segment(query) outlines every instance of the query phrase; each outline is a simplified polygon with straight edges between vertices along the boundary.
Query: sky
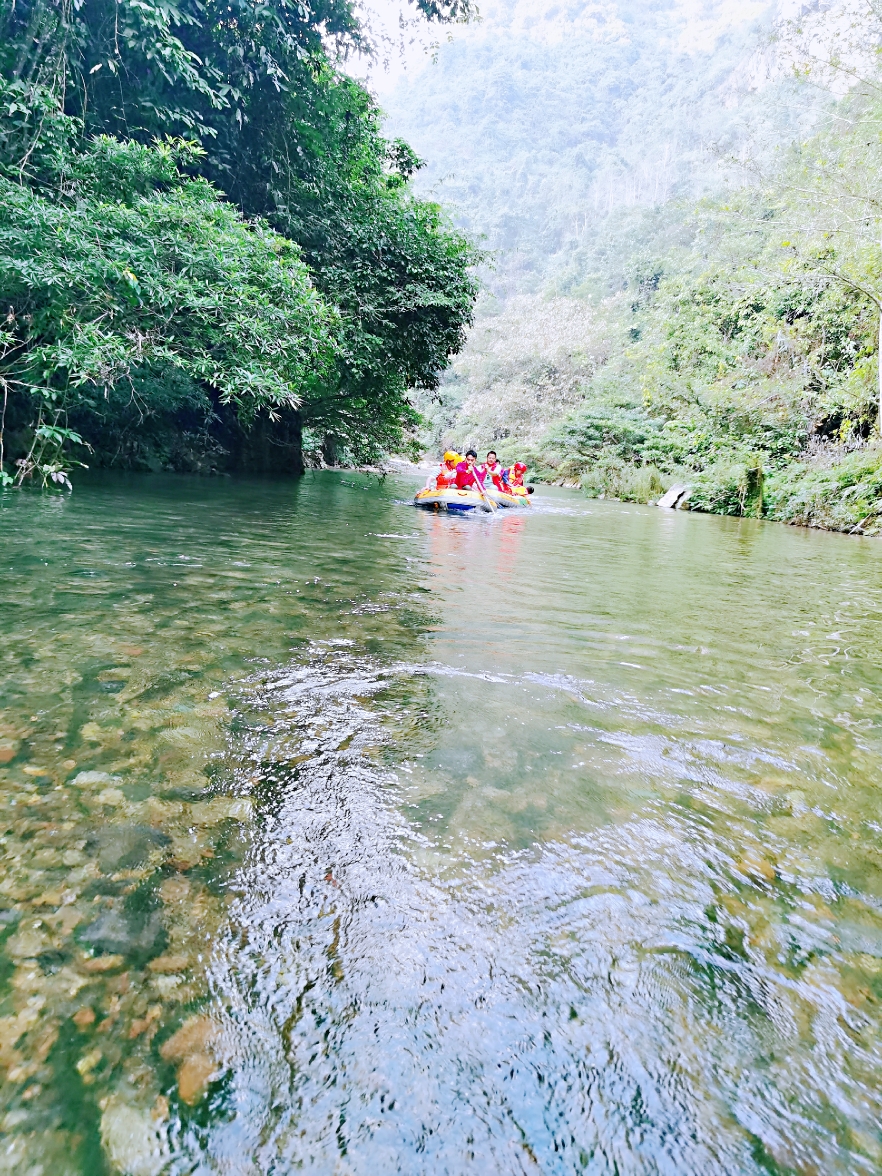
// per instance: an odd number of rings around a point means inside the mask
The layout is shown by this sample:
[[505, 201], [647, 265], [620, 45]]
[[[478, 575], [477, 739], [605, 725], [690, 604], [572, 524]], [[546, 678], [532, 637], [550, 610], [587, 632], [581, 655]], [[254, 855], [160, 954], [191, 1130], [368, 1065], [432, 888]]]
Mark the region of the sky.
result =
[[[392, 90], [404, 76], [416, 73], [431, 64], [433, 47], [441, 37], [447, 38], [449, 30], [429, 26], [428, 22], [417, 18], [414, 6], [405, 0], [361, 0], [359, 7], [380, 48], [379, 58], [373, 61], [361, 57], [348, 62], [347, 71], [355, 76], [367, 80], [372, 90], [381, 95]], [[456, 28], [454, 34], [469, 34], [471, 30]]]

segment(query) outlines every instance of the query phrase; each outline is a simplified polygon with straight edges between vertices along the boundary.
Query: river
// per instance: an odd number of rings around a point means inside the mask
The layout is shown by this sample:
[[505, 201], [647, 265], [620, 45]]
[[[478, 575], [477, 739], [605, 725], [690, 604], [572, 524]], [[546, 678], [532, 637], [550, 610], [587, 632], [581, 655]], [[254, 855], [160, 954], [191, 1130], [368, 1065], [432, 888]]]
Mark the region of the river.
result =
[[421, 514], [408, 505], [413, 480], [328, 471], [292, 483], [96, 476], [65, 497], [13, 492], [0, 497], [0, 841], [0, 1066], [3, 1070], [0, 1173], [61, 1176], [466, 1174], [852, 1174], [882, 1172], [882, 852], [880, 848], [882, 548], [877, 541], [584, 499], [571, 491], [539, 490], [532, 511], [466, 519]]

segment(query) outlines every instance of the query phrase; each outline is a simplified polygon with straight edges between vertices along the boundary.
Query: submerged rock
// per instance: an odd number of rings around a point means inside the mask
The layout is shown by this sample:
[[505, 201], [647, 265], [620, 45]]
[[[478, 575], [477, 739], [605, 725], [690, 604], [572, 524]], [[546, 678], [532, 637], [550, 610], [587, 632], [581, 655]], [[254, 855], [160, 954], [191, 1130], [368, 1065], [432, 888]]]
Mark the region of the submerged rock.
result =
[[96, 803], [115, 807], [125, 803], [125, 795], [120, 789], [114, 788], [106, 788], [96, 797]]
[[124, 956], [116, 954], [110, 954], [84, 960], [79, 963], [79, 969], [89, 974], [100, 974], [116, 970], [121, 968], [125, 965], [125, 960]]
[[177, 1073], [179, 1095], [186, 1104], [193, 1105], [201, 1098], [209, 1084], [219, 1071], [213, 1052], [220, 1035], [218, 1025], [209, 1016], [195, 1016], [186, 1021], [177, 1032], [162, 1045], [160, 1053], [165, 1061], [181, 1062]]
[[195, 1104], [202, 1096], [213, 1078], [217, 1073], [217, 1066], [212, 1057], [205, 1054], [195, 1054], [184, 1061], [178, 1072], [178, 1085], [179, 1095], [183, 1102], [189, 1105]]
[[189, 965], [189, 959], [185, 956], [179, 956], [168, 955], [158, 957], [152, 960], [148, 966], [149, 970], [156, 974], [172, 974], [181, 972], [187, 969]]
[[736, 864], [736, 869], [742, 874], [752, 880], [764, 883], [772, 883], [776, 877], [776, 871], [774, 866], [768, 859], [757, 852], [748, 850]]
[[197, 1053], [207, 1053], [219, 1039], [219, 1028], [216, 1022], [206, 1015], [198, 1015], [190, 1018], [162, 1045], [160, 1052], [164, 1060], [171, 1061], [181, 1061]]
[[116, 954], [129, 957], [134, 956], [144, 959], [160, 954], [164, 947], [166, 938], [161, 913], [157, 911], [128, 911], [118, 906], [105, 911], [92, 923], [81, 930], [77, 937], [81, 943], [103, 954]]
[[108, 1156], [115, 1169], [127, 1176], [159, 1176], [170, 1159], [170, 1155], [166, 1133], [162, 1123], [156, 1122], [149, 1112], [137, 1109], [116, 1098], [111, 1098], [104, 1110], [101, 1120], [101, 1139]]
[[118, 782], [118, 778], [102, 771], [82, 771], [76, 776], [72, 782], [74, 786], [81, 787], [93, 787], [97, 785], [111, 785]]
[[18, 753], [20, 743], [7, 740], [0, 740], [0, 764], [8, 764], [14, 759]]
[[160, 896], [165, 903], [171, 905], [182, 902], [190, 895], [191, 885], [187, 879], [179, 877], [172, 877], [166, 879], [161, 885], [159, 889]]
[[17, 933], [10, 937], [6, 944], [6, 951], [12, 958], [34, 958], [46, 949], [48, 942], [47, 936], [38, 929], [28, 927], [20, 929]]
[[147, 862], [152, 851], [170, 845], [170, 838], [162, 832], [150, 826], [140, 825], [114, 825], [105, 826], [92, 836], [86, 844], [87, 853], [96, 855], [100, 869], [105, 873], [112, 873], [122, 870], [139, 868]]

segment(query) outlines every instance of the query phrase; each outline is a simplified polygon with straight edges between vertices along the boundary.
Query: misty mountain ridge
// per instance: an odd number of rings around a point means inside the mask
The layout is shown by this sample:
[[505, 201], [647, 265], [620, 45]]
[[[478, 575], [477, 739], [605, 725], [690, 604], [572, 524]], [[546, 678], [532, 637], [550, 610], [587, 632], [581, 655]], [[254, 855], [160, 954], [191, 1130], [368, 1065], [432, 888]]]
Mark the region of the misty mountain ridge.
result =
[[487, 279], [497, 295], [538, 290], [565, 270], [580, 269], [578, 252], [590, 247], [607, 216], [622, 209], [650, 207], [714, 192], [733, 176], [719, 161], [746, 150], [769, 147], [807, 133], [815, 116], [811, 104], [795, 96], [796, 84], [775, 62], [768, 35], [779, 10], [762, 4], [672, 3], [644, 0], [634, 3], [550, 5], [543, 12], [522, 0], [489, 5], [479, 28], [456, 32], [452, 42], [438, 47], [437, 63], [403, 79], [383, 100], [389, 133], [406, 138], [427, 163], [416, 184], [452, 208], [458, 222], [481, 237], [495, 256], [495, 271]]

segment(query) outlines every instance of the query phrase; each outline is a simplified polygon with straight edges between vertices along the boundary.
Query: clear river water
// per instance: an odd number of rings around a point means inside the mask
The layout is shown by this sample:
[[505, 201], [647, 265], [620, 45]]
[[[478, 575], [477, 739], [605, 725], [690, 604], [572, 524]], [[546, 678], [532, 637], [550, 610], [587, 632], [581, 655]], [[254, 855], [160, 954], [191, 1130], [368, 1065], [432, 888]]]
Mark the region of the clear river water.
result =
[[13, 492], [0, 497], [0, 1172], [41, 1176], [507, 1174], [866, 1174], [882, 1172], [882, 546], [878, 541], [589, 500], [569, 491], [539, 490], [532, 511], [466, 519], [422, 514], [408, 505], [414, 480], [325, 471], [292, 483], [95, 476], [66, 497]]

